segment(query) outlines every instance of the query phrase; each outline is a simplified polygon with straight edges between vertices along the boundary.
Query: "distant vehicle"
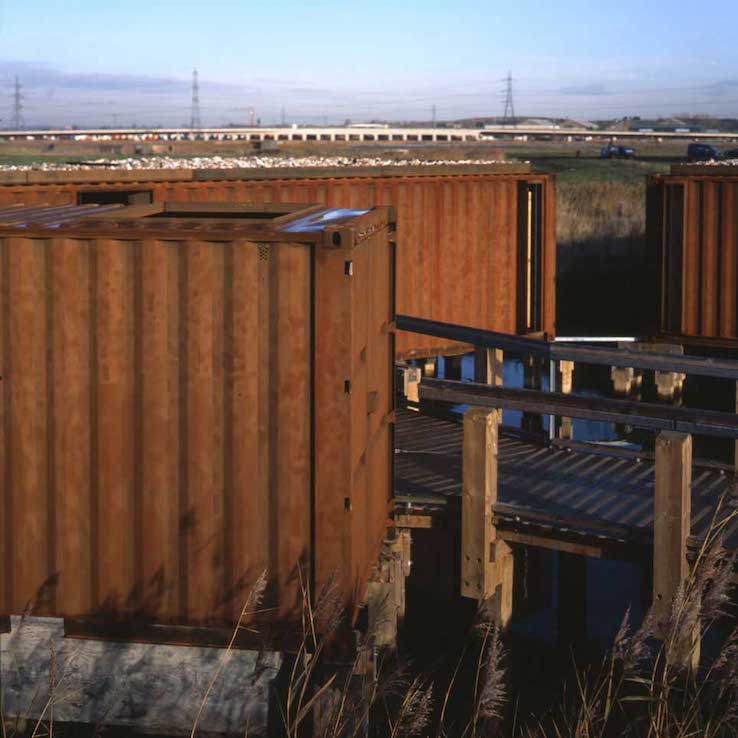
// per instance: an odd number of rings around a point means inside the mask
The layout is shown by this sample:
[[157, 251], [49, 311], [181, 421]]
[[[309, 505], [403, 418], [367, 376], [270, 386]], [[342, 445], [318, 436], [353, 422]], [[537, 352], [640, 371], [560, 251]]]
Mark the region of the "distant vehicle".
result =
[[723, 158], [732, 160], [734, 159], [738, 159], [738, 148], [727, 150], [722, 153]]
[[605, 159], [611, 159], [615, 158], [624, 159], [631, 159], [635, 157], [635, 150], [631, 147], [609, 144], [607, 146], [603, 147], [600, 152], [600, 158]]
[[689, 144], [687, 151], [687, 159], [691, 162], [718, 160], [722, 159], [723, 155], [718, 148], [713, 145], [701, 143]]

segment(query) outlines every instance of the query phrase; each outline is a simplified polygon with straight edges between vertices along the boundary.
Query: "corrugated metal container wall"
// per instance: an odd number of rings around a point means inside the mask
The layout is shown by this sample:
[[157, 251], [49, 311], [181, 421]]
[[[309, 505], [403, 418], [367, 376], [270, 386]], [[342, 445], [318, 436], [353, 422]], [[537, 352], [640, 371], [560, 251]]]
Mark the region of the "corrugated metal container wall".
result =
[[649, 181], [647, 214], [649, 239], [657, 264], [659, 284], [659, 330], [661, 334], [704, 343], [712, 343], [738, 348], [738, 268], [738, 171], [720, 173], [714, 166], [708, 169], [709, 174], [698, 173], [707, 169], [681, 166], [674, 168], [676, 174], [652, 177]]
[[265, 608], [276, 608], [264, 619], [296, 621], [300, 615], [300, 573], [319, 590], [335, 578], [346, 604], [356, 607], [383, 542], [391, 496], [392, 446], [393, 252], [388, 236], [388, 210], [381, 208], [313, 234], [277, 232], [239, 235], [230, 221], [228, 235], [179, 221], [112, 228], [102, 219], [44, 230], [0, 228], [0, 418], [0, 615], [25, 612], [66, 617], [195, 625], [228, 624], [237, 619], [249, 589], [265, 569], [269, 579]]
[[[161, 182], [164, 172], [155, 172], [156, 181], [147, 180], [151, 172], [125, 173], [129, 178], [138, 175], [142, 181], [114, 184], [116, 173], [98, 174], [102, 181], [93, 190], [88, 179], [95, 173], [83, 173], [87, 183], [45, 184], [0, 187], [0, 203], [74, 203], [80, 191], [102, 203], [106, 194], [115, 192], [130, 199], [149, 195], [155, 201], [318, 202], [334, 207], [394, 206], [397, 214], [397, 310], [400, 314], [511, 333], [555, 332], [555, 194], [553, 176], [530, 173], [530, 167], [517, 165], [445, 166], [429, 167], [388, 167], [376, 171], [332, 170], [323, 174], [318, 170], [254, 170], [177, 172], [177, 181]], [[465, 347], [442, 339], [399, 332], [396, 345], [398, 358], [460, 352]], [[74, 179], [79, 173], [62, 173], [59, 178]]]

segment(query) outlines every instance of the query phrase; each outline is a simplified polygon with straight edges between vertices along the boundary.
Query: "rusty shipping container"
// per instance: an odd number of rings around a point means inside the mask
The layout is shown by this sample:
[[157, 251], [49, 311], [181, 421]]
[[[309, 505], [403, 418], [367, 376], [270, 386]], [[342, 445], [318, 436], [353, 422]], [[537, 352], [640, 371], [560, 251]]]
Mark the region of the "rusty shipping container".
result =
[[657, 331], [660, 335], [677, 339], [684, 343], [720, 346], [738, 349], [738, 198], [738, 167], [718, 166], [674, 165], [671, 174], [650, 177], [648, 185], [647, 228], [650, 248], [655, 260], [659, 291], [657, 323]]
[[263, 619], [274, 629], [300, 618], [301, 581], [320, 590], [333, 581], [353, 613], [383, 542], [391, 506], [394, 247], [392, 209], [345, 210], [306, 206], [160, 203], [141, 207], [64, 208], [0, 211], [0, 615], [34, 612], [92, 624], [131, 623], [215, 627], [236, 621], [249, 590], [263, 571], [269, 576]]
[[[555, 196], [553, 175], [534, 174], [528, 164], [398, 166], [349, 168], [133, 171], [30, 172], [0, 174], [0, 204], [126, 204], [157, 201], [316, 202], [333, 207], [365, 208], [380, 204], [394, 207], [397, 214], [397, 310], [399, 314], [511, 333], [555, 333]], [[400, 332], [396, 339], [399, 359], [458, 352], [470, 348], [447, 340]]]

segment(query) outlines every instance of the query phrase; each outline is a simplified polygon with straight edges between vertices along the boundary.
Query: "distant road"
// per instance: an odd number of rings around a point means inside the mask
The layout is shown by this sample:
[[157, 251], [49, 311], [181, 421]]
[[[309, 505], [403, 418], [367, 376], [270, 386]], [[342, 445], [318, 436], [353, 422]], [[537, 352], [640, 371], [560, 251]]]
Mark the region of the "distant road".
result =
[[500, 126], [481, 129], [427, 128], [386, 128], [364, 127], [254, 128], [204, 128], [196, 130], [182, 128], [51, 130], [0, 131], [0, 140], [90, 140], [94, 141], [123, 140], [157, 141], [202, 139], [209, 140], [280, 141], [352, 142], [424, 142], [428, 143], [465, 142], [530, 137], [551, 136], [561, 140], [659, 139], [666, 140], [684, 140], [707, 139], [738, 140], [738, 132], [726, 133], [699, 133], [635, 131], [595, 131], [583, 128], [578, 129], [530, 126]]

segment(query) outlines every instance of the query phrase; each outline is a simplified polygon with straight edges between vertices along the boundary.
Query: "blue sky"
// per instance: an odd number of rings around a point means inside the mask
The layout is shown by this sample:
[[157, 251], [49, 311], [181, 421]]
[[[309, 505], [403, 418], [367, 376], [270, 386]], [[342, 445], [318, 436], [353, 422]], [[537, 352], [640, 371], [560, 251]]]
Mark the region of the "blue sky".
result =
[[738, 116], [738, 3], [721, 0], [711, 4], [625, 1], [609, 4], [565, 0], [557, 4], [519, 0], [513, 2], [382, 0], [359, 2], [332, 0], [265, 2], [158, 0], [104, 3], [81, 0], [0, 0], [0, 118], [9, 119], [13, 77], [18, 75], [23, 85], [26, 124], [181, 124], [189, 119], [191, 68], [200, 70], [202, 121], [208, 125], [247, 120], [250, 106], [264, 123], [280, 120], [283, 106], [288, 120], [325, 121], [429, 118], [434, 103], [439, 118], [502, 114], [502, 77], [513, 71], [516, 112], [525, 115], [570, 115], [584, 118], [668, 114], [689, 111]]

